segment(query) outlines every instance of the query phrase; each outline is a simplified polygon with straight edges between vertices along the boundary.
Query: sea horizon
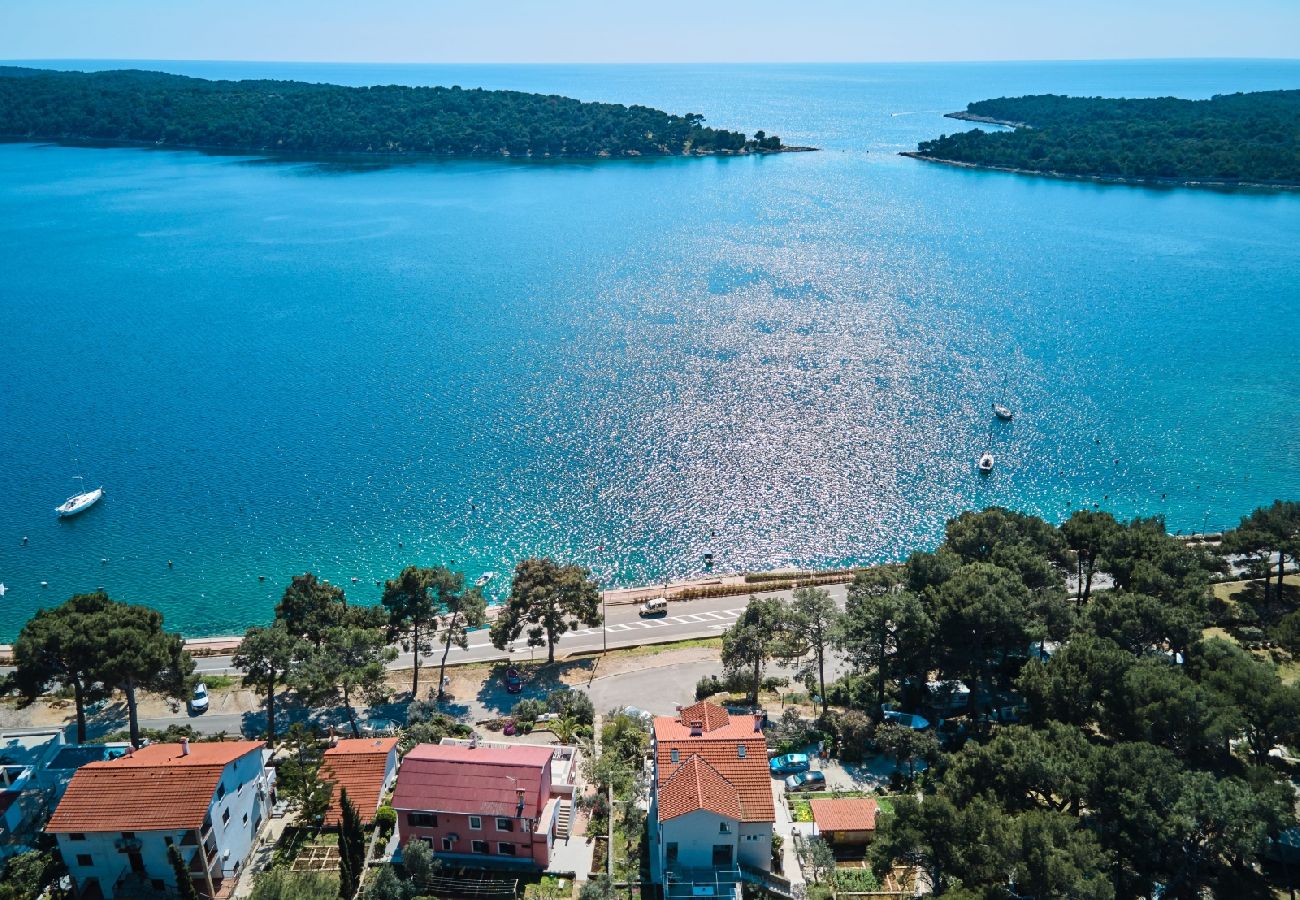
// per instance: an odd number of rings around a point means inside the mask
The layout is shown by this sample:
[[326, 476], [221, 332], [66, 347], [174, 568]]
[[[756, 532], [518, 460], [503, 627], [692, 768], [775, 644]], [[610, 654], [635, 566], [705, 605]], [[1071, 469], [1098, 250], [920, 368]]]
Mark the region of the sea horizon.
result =
[[[542, 166], [475, 160], [347, 165], [236, 154], [0, 143], [0, 238], [13, 261], [0, 307], [11, 328], [0, 370], [0, 584], [0, 641], [10, 641], [35, 609], [102, 586], [118, 599], [155, 605], [187, 637], [234, 634], [267, 621], [290, 576], [311, 569], [367, 604], [404, 564], [448, 564], [473, 578], [492, 569], [497, 599], [515, 560], [542, 553], [590, 566], [608, 587], [698, 575], [710, 551], [720, 572], [890, 562], [940, 542], [944, 520], [966, 509], [999, 504], [1058, 522], [1078, 507], [1166, 517], [1171, 532], [1218, 531], [1272, 499], [1299, 496], [1300, 350], [1286, 332], [1300, 296], [1300, 196], [1089, 184], [931, 166], [896, 154], [966, 125], [942, 117], [980, 98], [1027, 93], [1205, 97], [1215, 93], [1300, 87], [1300, 60], [1115, 60], [899, 63], [439, 64], [64, 59], [4, 61], [5, 65], [145, 67], [202, 77], [287, 78], [363, 85], [379, 67], [409, 83], [506, 88], [703, 114], [716, 127], [773, 133], [823, 152], [762, 158], [578, 161]], [[64, 523], [52, 514], [80, 477], [107, 490], [98, 506]], [[991, 477], [973, 470], [983, 449], [999, 456]], [[993, 401], [1017, 410], [1010, 427], [991, 419]]]

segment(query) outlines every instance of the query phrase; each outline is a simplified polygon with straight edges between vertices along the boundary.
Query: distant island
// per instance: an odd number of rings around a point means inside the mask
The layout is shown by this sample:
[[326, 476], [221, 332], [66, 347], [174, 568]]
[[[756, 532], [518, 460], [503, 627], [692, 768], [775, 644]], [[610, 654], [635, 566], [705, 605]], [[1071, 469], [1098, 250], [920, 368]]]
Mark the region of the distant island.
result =
[[759, 131], [752, 135], [704, 126], [702, 114], [674, 115], [648, 107], [586, 102], [560, 96], [498, 90], [398, 86], [355, 87], [272, 80], [217, 81], [139, 70], [119, 70], [89, 73], [0, 66], [0, 140], [122, 144], [254, 153], [405, 155], [460, 157], [585, 157], [592, 158], [761, 154], [814, 149], [784, 146], [779, 137]]
[[973, 130], [919, 143], [917, 151], [902, 154], [931, 161], [1033, 174], [1140, 183], [1300, 188], [1300, 90], [1223, 94], [1207, 100], [1089, 98], [1043, 95], [993, 99], [970, 103], [964, 112], [950, 113], [951, 118], [1010, 127], [1012, 131]]

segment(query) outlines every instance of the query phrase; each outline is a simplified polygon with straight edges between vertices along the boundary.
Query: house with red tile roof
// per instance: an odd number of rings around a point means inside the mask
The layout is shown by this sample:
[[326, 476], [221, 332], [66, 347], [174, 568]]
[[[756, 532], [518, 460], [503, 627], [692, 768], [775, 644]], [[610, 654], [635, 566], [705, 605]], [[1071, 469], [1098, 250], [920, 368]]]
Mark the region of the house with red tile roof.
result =
[[410, 751], [401, 762], [392, 804], [398, 815], [399, 840], [403, 847], [413, 840], [424, 840], [438, 858], [462, 864], [546, 869], [556, 836], [558, 812], [567, 797], [552, 789], [552, 759], [556, 748], [534, 745], [477, 745], [421, 744]]
[[702, 702], [680, 709], [677, 715], [654, 718], [652, 746], [654, 769], [650, 815], [652, 877], [670, 889], [705, 882], [716, 885], [727, 880], [722, 873], [738, 873], [740, 864], [770, 871], [775, 804], [762, 716], [731, 714], [716, 704]]
[[816, 834], [836, 845], [868, 843], [875, 838], [878, 803], [873, 797], [854, 798], [813, 798], [810, 803]]
[[319, 772], [320, 780], [332, 783], [334, 787], [324, 821], [325, 827], [338, 827], [341, 819], [341, 798], [344, 790], [365, 824], [371, 822], [385, 792], [391, 787], [396, 776], [398, 764], [397, 753], [398, 737], [337, 740], [324, 754]]
[[235, 877], [243, 867], [274, 799], [275, 774], [264, 765], [264, 742], [256, 741], [182, 743], [148, 745], [118, 758], [89, 763], [77, 769], [45, 829], [57, 839], [59, 851], [71, 875], [78, 898], [110, 898], [177, 888], [168, 848], [177, 847], [199, 893], [215, 897], [225, 879]]

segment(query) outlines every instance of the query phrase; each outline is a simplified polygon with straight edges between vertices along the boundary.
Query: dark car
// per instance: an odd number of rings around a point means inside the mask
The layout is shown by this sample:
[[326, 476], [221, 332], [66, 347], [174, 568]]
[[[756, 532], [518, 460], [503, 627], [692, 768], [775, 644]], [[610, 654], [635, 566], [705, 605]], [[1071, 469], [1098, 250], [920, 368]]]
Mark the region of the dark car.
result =
[[784, 779], [785, 789], [788, 792], [817, 791], [825, 789], [826, 784], [825, 773], [818, 771], [809, 771], [791, 775]]
[[521, 693], [523, 686], [523, 681], [517, 669], [511, 667], [506, 669], [504, 679], [507, 692], [511, 694], [516, 694]]

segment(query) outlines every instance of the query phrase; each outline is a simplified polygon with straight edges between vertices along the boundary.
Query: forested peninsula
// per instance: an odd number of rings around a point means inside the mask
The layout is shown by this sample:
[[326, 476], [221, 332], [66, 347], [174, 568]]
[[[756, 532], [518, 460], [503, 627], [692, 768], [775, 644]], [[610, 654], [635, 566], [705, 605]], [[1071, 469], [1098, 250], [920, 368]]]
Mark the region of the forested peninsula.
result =
[[391, 85], [362, 87], [266, 80], [217, 81], [139, 70], [119, 70], [91, 73], [0, 66], [0, 140], [127, 144], [251, 153], [421, 155], [456, 157], [615, 157], [761, 154], [797, 150], [758, 130], [754, 135], [703, 126], [702, 114], [674, 115], [648, 107], [578, 101], [570, 98], [513, 91]]
[[903, 155], [933, 161], [1034, 174], [1131, 182], [1300, 188], [1300, 90], [1219, 95], [1207, 100], [1089, 98], [1043, 95], [993, 99], [970, 103], [965, 111], [948, 114], [952, 118], [1008, 126], [1012, 131], [971, 130], [920, 143], [917, 150]]

